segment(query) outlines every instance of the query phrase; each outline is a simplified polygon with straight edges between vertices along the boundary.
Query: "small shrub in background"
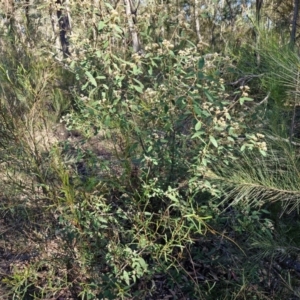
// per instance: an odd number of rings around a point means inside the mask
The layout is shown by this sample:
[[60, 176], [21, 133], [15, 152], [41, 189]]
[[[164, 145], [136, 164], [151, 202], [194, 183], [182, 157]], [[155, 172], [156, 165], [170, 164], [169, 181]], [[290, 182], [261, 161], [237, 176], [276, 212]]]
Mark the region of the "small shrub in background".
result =
[[[270, 120], [264, 116], [266, 100], [252, 99], [254, 88], [249, 84], [252, 75], [241, 75], [236, 84], [228, 84], [244, 71], [236, 69], [246, 61], [238, 58], [240, 65], [230, 57], [210, 51], [217, 45], [201, 42], [201, 33], [197, 27], [197, 4], [193, 13], [186, 3], [181, 11], [177, 10], [183, 3], [142, 6], [139, 10], [144, 18], [129, 10], [129, 4], [113, 6], [109, 3], [95, 1], [92, 7], [87, 2], [51, 6], [52, 22], [54, 11], [64, 14], [63, 22], [71, 13], [74, 27], [56, 32], [53, 22], [53, 35], [46, 30], [50, 24], [48, 6], [36, 7], [41, 14], [36, 20], [45, 20], [44, 32], [39, 25], [36, 30], [37, 35], [13, 36], [4, 47], [0, 70], [1, 82], [0, 143], [2, 168], [1, 215], [10, 230], [4, 233], [2, 248], [10, 250], [7, 260], [14, 265], [2, 278], [6, 296], [15, 299], [47, 299], [60, 297], [78, 299], [159, 299], [164, 297], [184, 299], [229, 299], [262, 298], [266, 290], [270, 294], [277, 289], [267, 285], [272, 277], [277, 278], [294, 293], [287, 271], [283, 276], [268, 276], [270, 258], [294, 257], [292, 242], [277, 238], [275, 228], [279, 221], [269, 210], [279, 212], [283, 207], [263, 207], [269, 202], [289, 195], [285, 209], [297, 202], [296, 164], [279, 156], [280, 151], [263, 135]], [[223, 20], [210, 20], [219, 5], [203, 7], [203, 18], [222, 36]], [[59, 141], [52, 128], [58, 120], [69, 130]], [[72, 56], [61, 58], [66, 51], [54, 46], [54, 39], [63, 37]], [[16, 19], [4, 33], [13, 32], [23, 21]], [[279, 263], [294, 267], [284, 259]], [[281, 176], [272, 170], [274, 163]], [[292, 153], [291, 149], [283, 147], [285, 153]], [[243, 22], [243, 14], [235, 20]], [[246, 29], [250, 26], [248, 21], [243, 23]], [[136, 40], [140, 49], [135, 52]], [[279, 294], [286, 294], [286, 287]]]

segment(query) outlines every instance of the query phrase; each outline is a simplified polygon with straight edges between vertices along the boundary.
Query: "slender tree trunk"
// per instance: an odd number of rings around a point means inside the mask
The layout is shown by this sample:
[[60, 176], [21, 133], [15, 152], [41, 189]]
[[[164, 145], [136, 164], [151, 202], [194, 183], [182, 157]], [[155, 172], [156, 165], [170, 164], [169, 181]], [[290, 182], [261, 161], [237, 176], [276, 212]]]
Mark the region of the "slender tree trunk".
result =
[[93, 4], [92, 10], [93, 28], [92, 26], [93, 38], [94, 47], [96, 47], [97, 43], [98, 36], [97, 29], [97, 13], [99, 14], [100, 7], [99, 0], [92, 0], [92, 6]]
[[299, 11], [299, 2], [300, 0], [294, 0], [294, 10], [293, 14], [292, 29], [290, 39], [290, 44], [292, 48], [293, 48], [296, 41], [296, 32], [297, 22]]
[[29, 0], [26, 0], [25, 5], [25, 13], [27, 25], [27, 31], [30, 24], [29, 11]]
[[67, 36], [67, 32], [71, 32], [71, 22], [70, 17], [68, 11], [68, 9], [63, 7], [63, 5], [65, 1], [61, 0], [57, 0], [56, 2], [57, 8], [57, 12], [56, 10], [59, 26], [59, 34], [61, 46], [62, 47], [63, 57], [65, 58], [71, 55], [69, 49], [69, 44]]
[[201, 34], [200, 32], [200, 28], [199, 11], [199, 1], [197, 0], [195, 0], [194, 4], [195, 6], [195, 24], [196, 30], [198, 41], [199, 42], [203, 41], [202, 40]]
[[[161, 38], [163, 38], [164, 40], [165, 34], [165, 30], [166, 32], [165, 27], [165, 23], [163, 20], [161, 26], [160, 30], [160, 34]], [[168, 13], [166, 5], [164, 5], [164, 11], [167, 16]], [[161, 5], [162, 5], [164, 4], [164, 0], [161, 0]]]
[[299, 84], [299, 71], [298, 71], [296, 80], [296, 84], [297, 88], [294, 98], [294, 105], [293, 110], [291, 123], [290, 128], [290, 143], [292, 144], [293, 137], [294, 135], [294, 131], [296, 116], [296, 110], [298, 102], [298, 98], [299, 92], [298, 88]]
[[256, 0], [256, 19], [259, 24], [260, 18], [260, 12], [262, 7], [263, 1], [264, 0]]
[[130, 0], [124, 0], [125, 8], [128, 22], [129, 30], [132, 39], [132, 43], [133, 51], [136, 53], [138, 53], [141, 49], [140, 41], [139, 40], [138, 33], [136, 27], [136, 16], [138, 7], [140, 3], [140, 0], [139, 1], [136, 8], [133, 8], [132, 1]]

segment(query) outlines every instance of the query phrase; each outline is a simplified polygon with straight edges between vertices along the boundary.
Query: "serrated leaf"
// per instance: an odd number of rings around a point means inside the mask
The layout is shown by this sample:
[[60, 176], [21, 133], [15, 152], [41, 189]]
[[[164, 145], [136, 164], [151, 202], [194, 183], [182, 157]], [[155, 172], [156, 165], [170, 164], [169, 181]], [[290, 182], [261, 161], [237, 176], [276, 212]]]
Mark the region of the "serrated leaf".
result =
[[97, 83], [95, 79], [92, 74], [88, 71], [85, 72], [85, 73], [88, 78], [89, 82], [94, 86], [97, 87]]
[[209, 138], [210, 141], [217, 149], [218, 145], [218, 144], [216, 140], [213, 136], [210, 135]]

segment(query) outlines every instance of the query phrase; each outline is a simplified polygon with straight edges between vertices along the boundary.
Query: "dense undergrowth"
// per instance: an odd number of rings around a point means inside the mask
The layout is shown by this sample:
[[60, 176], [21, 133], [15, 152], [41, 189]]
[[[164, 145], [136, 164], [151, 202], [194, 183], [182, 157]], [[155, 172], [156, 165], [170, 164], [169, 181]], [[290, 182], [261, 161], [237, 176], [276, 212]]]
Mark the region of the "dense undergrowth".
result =
[[[299, 299], [299, 186], [298, 115], [299, 57], [291, 48], [282, 44], [275, 29], [272, 34], [244, 20], [241, 35], [255, 29], [260, 36], [259, 42], [246, 38], [242, 44], [220, 42], [218, 54], [213, 51], [217, 46], [199, 43], [181, 18], [182, 31], [176, 26], [161, 39], [158, 30], [166, 20], [158, 18], [159, 22], [149, 24], [145, 20], [138, 23], [143, 52], [134, 54], [129, 46], [123, 47], [122, 25], [127, 19], [106, 3], [109, 14], [103, 14], [96, 27], [78, 28], [71, 37], [72, 56], [63, 58], [52, 52], [50, 38], [28, 26], [25, 36], [20, 33], [15, 23], [1, 27], [0, 86], [0, 191], [1, 237], [0, 241], [1, 299], [288, 299]], [[72, 7], [75, 25], [79, 23], [78, 7]], [[156, 8], [151, 6], [154, 11], [142, 13], [156, 14]], [[85, 17], [83, 22], [90, 25], [90, 19]], [[82, 33], [88, 37], [82, 40]]]

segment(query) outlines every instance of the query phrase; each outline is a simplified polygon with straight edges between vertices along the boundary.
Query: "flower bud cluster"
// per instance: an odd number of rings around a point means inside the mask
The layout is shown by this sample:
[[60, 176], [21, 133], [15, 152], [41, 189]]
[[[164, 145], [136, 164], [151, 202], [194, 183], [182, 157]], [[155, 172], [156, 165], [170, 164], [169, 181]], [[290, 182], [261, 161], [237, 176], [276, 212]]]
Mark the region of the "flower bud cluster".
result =
[[133, 53], [132, 55], [132, 59], [136, 62], [139, 62], [141, 59], [141, 55], [137, 53]]
[[248, 91], [249, 92], [250, 91], [250, 87], [246, 85], [244, 86], [245, 85], [241, 86], [240, 85], [240, 89], [242, 93], [242, 95], [241, 93], [242, 97], [248, 97], [249, 95]]
[[157, 92], [151, 88], [147, 88], [144, 93], [145, 96], [150, 98], [155, 96]]
[[146, 51], [155, 50], [160, 47], [159, 46], [157, 43], [151, 43], [153, 44], [146, 45], [145, 48]]
[[266, 142], [257, 142], [256, 144], [259, 150], [266, 151], [267, 151], [267, 147]]
[[173, 49], [174, 47], [174, 46], [171, 42], [167, 40], [163, 40], [162, 44], [165, 48], [169, 49]]

